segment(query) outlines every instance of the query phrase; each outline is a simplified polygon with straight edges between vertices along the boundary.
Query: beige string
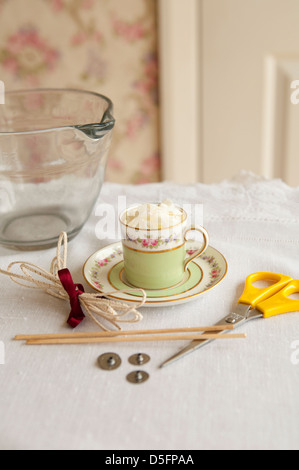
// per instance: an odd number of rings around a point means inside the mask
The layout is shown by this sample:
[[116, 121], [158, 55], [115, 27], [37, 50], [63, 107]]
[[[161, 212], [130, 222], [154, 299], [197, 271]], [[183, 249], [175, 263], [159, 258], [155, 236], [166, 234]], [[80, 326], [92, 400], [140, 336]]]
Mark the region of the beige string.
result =
[[[69, 297], [62, 285], [57, 272], [67, 267], [67, 234], [63, 231], [59, 237], [56, 256], [51, 262], [50, 272], [29, 262], [16, 261], [11, 263], [6, 270], [0, 269], [0, 273], [9, 276], [12, 281], [22, 286], [34, 289], [39, 289], [43, 290], [50, 295], [58, 298], [67, 300]], [[103, 330], [107, 331], [109, 330], [97, 317], [108, 322], [116, 328], [121, 330], [119, 323], [129, 323], [141, 321], [142, 315], [136, 310], [143, 306], [146, 300], [146, 294], [144, 290], [137, 288], [119, 292], [126, 293], [133, 291], [137, 291], [142, 292], [143, 298], [137, 306], [131, 306], [116, 300], [103, 298], [114, 294], [113, 292], [109, 293], [98, 293], [94, 294], [86, 293], [82, 293], [79, 297], [80, 304], [83, 311], [86, 314]], [[11, 268], [18, 266], [23, 274], [14, 273]]]

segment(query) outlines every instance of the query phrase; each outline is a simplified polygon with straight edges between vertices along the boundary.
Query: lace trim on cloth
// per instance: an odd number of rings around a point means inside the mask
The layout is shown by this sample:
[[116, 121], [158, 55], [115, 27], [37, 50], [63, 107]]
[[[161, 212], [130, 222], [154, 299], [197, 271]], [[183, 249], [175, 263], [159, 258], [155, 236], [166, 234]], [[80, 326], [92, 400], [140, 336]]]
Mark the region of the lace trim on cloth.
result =
[[222, 241], [228, 241], [232, 240], [232, 238], [235, 240], [239, 240], [248, 242], [249, 241], [255, 241], [267, 243], [283, 244], [294, 245], [299, 245], [299, 239], [286, 239], [276, 238], [278, 239], [257, 236], [257, 237], [252, 236], [244, 237], [246, 236], [241, 236], [235, 235], [237, 236], [229, 237], [221, 237]]
[[299, 224], [299, 216], [296, 220], [296, 218], [291, 219], [273, 218], [269, 218], [261, 216], [262, 217], [246, 216], [242, 215], [236, 216], [230, 216], [229, 214], [222, 216], [216, 216], [218, 215], [212, 216], [208, 216], [204, 219], [212, 222], [215, 221], [225, 221], [229, 220], [234, 221], [239, 221], [260, 222], [272, 223], [291, 224]]

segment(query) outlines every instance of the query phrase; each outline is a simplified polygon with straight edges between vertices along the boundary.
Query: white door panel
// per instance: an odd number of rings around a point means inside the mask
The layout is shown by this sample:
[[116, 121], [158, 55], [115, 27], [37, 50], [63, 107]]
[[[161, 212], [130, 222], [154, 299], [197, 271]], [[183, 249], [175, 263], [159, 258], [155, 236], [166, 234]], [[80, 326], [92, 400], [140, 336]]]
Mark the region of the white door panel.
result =
[[[167, 126], [167, 132], [162, 132], [164, 170], [164, 178], [184, 183], [198, 181], [213, 183], [233, 176], [243, 169], [268, 177], [279, 177], [291, 185], [299, 185], [299, 104], [291, 103], [291, 95], [297, 90], [291, 88], [292, 81], [299, 80], [299, 0], [159, 0], [160, 14], [171, 28], [172, 36], [164, 29], [165, 21], [160, 22], [160, 40], [164, 50], [161, 59], [163, 80], [161, 84], [162, 128]], [[185, 107], [184, 116], [192, 117], [192, 124], [180, 121], [180, 134], [171, 124], [171, 111], [178, 109], [176, 105], [184, 94], [189, 98], [190, 113]], [[182, 43], [186, 51], [189, 44], [188, 65], [182, 63]], [[193, 71], [197, 72], [196, 81], [187, 76]], [[173, 80], [174, 75], [182, 78], [178, 88], [178, 80]], [[167, 90], [168, 105], [163, 91]], [[173, 8], [176, 14], [170, 15]], [[168, 102], [171, 96], [171, 108]], [[165, 56], [169, 62], [166, 66]], [[194, 32], [196, 25], [198, 34]], [[171, 140], [171, 148], [167, 145]]]
[[299, 55], [299, 0], [202, 0], [202, 27], [203, 125], [202, 135], [203, 143], [203, 180], [209, 182], [232, 176], [243, 168], [268, 177], [280, 177], [291, 184], [299, 184], [299, 150], [296, 127], [299, 131], [299, 107], [292, 105], [290, 100], [292, 79], [299, 78], [299, 61], [283, 59], [284, 57], [295, 54]]

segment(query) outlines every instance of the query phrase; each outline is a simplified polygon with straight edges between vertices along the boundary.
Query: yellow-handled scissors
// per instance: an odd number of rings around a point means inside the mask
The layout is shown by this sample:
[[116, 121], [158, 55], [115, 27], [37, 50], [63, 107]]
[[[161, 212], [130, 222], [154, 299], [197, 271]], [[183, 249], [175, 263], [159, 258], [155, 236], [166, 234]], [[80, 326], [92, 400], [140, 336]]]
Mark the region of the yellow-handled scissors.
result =
[[[299, 293], [299, 280], [294, 280], [290, 277], [282, 274], [267, 272], [258, 272], [247, 277], [244, 291], [239, 300], [234, 310], [215, 325], [219, 326], [228, 324], [236, 328], [248, 321], [259, 318], [268, 318], [275, 315], [297, 311], [299, 312], [299, 301], [290, 297], [292, 294]], [[186, 347], [163, 363], [160, 367], [165, 366], [212, 341], [213, 340], [194, 340]], [[260, 289], [252, 284], [258, 281], [270, 281], [272, 285]], [[219, 330], [212, 333], [219, 334], [224, 332]]]

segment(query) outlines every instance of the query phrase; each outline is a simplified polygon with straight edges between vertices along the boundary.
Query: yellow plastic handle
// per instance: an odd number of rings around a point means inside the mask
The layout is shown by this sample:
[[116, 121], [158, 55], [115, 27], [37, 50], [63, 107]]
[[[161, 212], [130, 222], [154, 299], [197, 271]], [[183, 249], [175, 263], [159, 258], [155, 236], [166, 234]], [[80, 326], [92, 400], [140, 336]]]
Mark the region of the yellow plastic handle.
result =
[[299, 293], [299, 280], [292, 280], [289, 284], [276, 294], [272, 297], [258, 304], [257, 308], [263, 313], [263, 317], [267, 318], [275, 315], [297, 311], [299, 311], [299, 300], [289, 298], [289, 296], [295, 293]]
[[[242, 295], [239, 300], [239, 303], [249, 304], [254, 308], [259, 304], [264, 301], [273, 296], [278, 292], [284, 288], [292, 279], [291, 277], [282, 274], [267, 272], [261, 272], [255, 273], [247, 277], [244, 291]], [[265, 288], [260, 288], [253, 286], [253, 283], [257, 281], [270, 281], [275, 283]]]

